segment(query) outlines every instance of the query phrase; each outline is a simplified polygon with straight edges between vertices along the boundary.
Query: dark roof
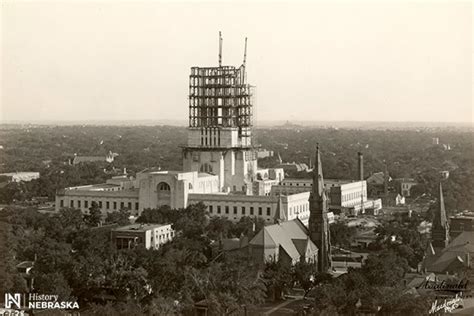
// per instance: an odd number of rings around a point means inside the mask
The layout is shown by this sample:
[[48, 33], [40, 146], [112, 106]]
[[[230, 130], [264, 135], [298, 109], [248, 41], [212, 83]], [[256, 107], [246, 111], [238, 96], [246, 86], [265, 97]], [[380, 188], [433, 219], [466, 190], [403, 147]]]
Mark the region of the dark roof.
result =
[[34, 262], [32, 261], [24, 261], [20, 263], [15, 267], [20, 268], [30, 268], [34, 266]]
[[428, 270], [430, 271], [442, 273], [449, 271], [449, 268], [454, 266], [452, 265], [456, 263], [460, 264], [465, 265], [466, 257], [468, 253], [471, 257], [474, 256], [474, 231], [464, 231], [459, 235], [443, 250], [427, 265]]
[[294, 220], [266, 226], [250, 241], [250, 245], [257, 246], [262, 246], [265, 248], [276, 248], [280, 247], [294, 260], [299, 260], [302, 253], [304, 254], [307, 248], [317, 249], [316, 245], [309, 239], [309, 233], [306, 227], [301, 222], [298, 218]]

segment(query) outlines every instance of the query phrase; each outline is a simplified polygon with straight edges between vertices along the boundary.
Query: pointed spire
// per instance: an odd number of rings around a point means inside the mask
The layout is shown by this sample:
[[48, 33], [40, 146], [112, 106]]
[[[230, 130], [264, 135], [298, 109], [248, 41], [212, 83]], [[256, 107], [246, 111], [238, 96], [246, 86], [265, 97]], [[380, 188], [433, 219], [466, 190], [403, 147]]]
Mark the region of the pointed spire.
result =
[[329, 225], [327, 215], [327, 201], [324, 186], [324, 181], [322, 169], [322, 163], [320, 155], [319, 143], [316, 148], [316, 154], [313, 172], [313, 185], [309, 200], [310, 206], [310, 214], [308, 222], [310, 237], [318, 248], [318, 272], [327, 272], [331, 265], [331, 251], [329, 231]]
[[274, 220], [275, 223], [280, 223], [286, 221], [287, 219], [284, 212], [283, 203], [281, 195], [279, 195], [278, 198], [279, 198], [276, 211], [275, 213]]
[[448, 245], [449, 241], [449, 224], [447, 218], [444, 202], [443, 189], [440, 181], [439, 188], [438, 206], [434, 215], [431, 234], [431, 240], [434, 247], [443, 249]]
[[447, 223], [447, 219], [444, 201], [443, 191], [441, 181], [439, 184], [438, 209], [435, 215], [433, 224], [438, 226], [441, 227], [445, 227]]
[[324, 182], [322, 168], [322, 164], [321, 160], [319, 147], [319, 143], [318, 143], [316, 148], [315, 161], [315, 165], [313, 171], [313, 194], [317, 197], [324, 197]]

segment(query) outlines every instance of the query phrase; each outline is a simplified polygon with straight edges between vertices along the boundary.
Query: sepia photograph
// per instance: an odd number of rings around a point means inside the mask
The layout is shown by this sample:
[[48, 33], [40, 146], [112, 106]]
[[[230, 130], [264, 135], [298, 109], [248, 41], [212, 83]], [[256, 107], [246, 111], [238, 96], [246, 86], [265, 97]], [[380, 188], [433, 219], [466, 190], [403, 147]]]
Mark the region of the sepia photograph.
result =
[[0, 5], [0, 316], [356, 316], [474, 316], [474, 207], [473, 0], [140, 0], [1, 0]]

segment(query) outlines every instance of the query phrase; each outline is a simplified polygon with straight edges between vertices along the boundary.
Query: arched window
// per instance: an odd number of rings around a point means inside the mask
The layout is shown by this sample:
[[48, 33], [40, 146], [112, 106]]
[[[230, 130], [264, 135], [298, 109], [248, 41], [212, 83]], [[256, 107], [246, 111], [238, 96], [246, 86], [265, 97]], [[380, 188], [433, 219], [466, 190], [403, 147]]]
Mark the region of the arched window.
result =
[[169, 184], [165, 183], [166, 182], [162, 182], [158, 184], [158, 190], [161, 191], [169, 191], [171, 190]]
[[205, 163], [203, 164], [202, 164], [200, 168], [200, 172], [212, 173], [212, 167], [209, 163]]

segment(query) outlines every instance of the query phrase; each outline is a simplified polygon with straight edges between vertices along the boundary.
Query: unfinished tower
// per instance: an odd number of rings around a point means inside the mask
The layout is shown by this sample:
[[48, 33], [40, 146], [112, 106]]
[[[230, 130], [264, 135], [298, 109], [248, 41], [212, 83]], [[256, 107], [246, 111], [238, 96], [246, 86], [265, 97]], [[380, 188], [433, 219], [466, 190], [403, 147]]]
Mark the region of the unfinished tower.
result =
[[254, 179], [257, 163], [256, 153], [252, 148], [252, 93], [253, 87], [246, 82], [246, 52], [247, 40], [245, 40], [244, 60], [240, 67], [222, 65], [222, 38], [219, 32], [219, 62], [217, 67], [192, 67], [189, 84], [189, 121], [187, 146], [183, 149], [183, 171], [195, 171], [211, 173], [219, 176], [219, 186], [222, 191], [238, 191], [251, 194], [252, 190], [251, 183]]

